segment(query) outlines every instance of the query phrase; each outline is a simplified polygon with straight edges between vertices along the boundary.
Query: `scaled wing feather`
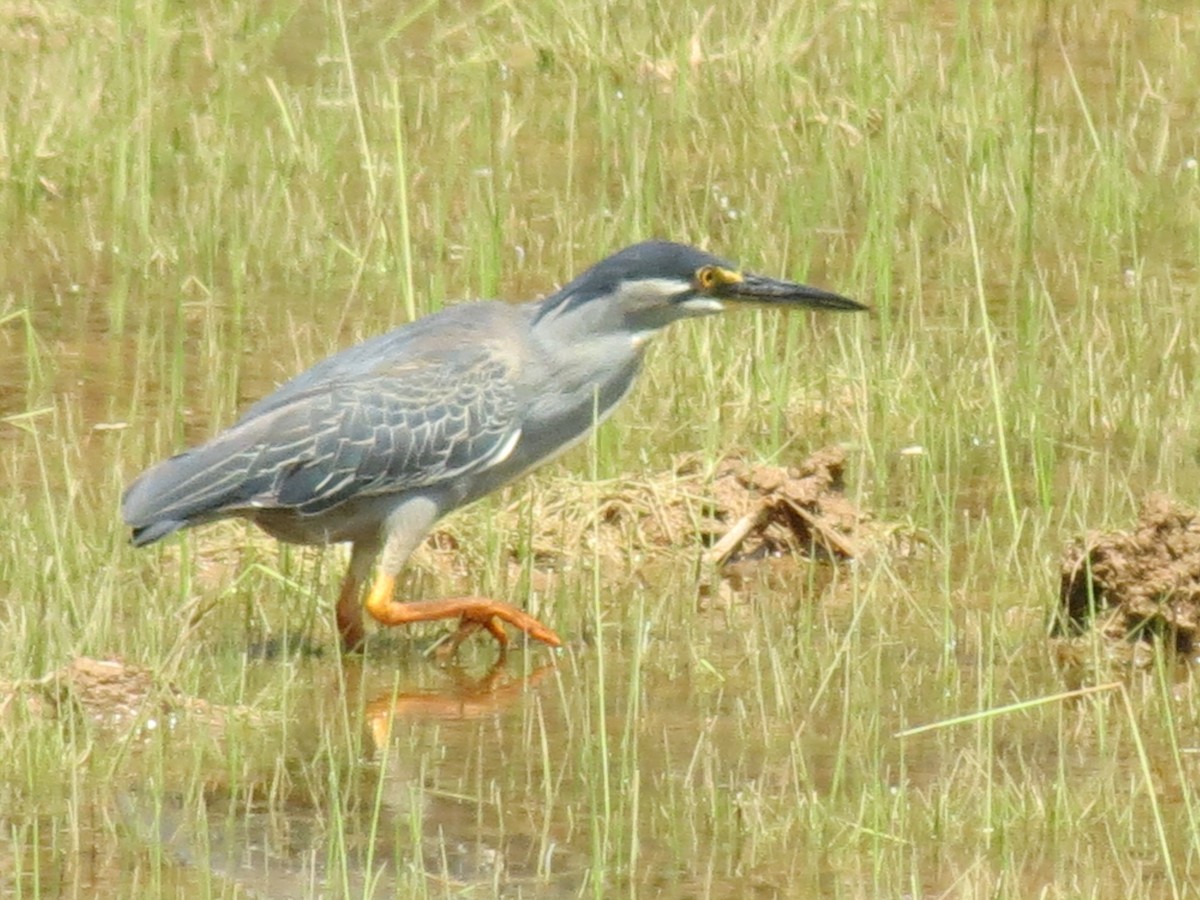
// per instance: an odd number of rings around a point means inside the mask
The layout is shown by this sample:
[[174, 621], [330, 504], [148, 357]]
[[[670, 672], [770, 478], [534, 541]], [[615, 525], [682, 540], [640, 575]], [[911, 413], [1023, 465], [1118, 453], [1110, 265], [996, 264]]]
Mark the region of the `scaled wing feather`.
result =
[[301, 390], [290, 389], [282, 402], [261, 403], [259, 414], [250, 414], [208, 443], [167, 460], [145, 473], [126, 493], [122, 509], [127, 522], [153, 540], [175, 528], [248, 509], [292, 509], [305, 516], [323, 513], [350, 499], [419, 489], [487, 468], [511, 452], [520, 430], [519, 401], [511, 363], [486, 343], [467, 342], [448, 351], [407, 354], [344, 378], [334, 371], [328, 380], [309, 381]]

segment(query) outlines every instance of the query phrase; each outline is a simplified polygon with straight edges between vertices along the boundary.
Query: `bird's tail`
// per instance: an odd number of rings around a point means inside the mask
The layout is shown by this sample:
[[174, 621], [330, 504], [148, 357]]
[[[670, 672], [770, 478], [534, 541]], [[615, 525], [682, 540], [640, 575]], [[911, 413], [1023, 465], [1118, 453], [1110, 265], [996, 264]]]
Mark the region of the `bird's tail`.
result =
[[261, 486], [251, 474], [254, 459], [248, 454], [230, 454], [225, 440], [219, 439], [210, 443], [184, 452], [161, 462], [144, 472], [128, 487], [122, 498], [121, 513], [123, 520], [132, 530], [132, 541], [135, 546], [143, 546], [157, 541], [177, 531], [227, 516], [244, 507]]

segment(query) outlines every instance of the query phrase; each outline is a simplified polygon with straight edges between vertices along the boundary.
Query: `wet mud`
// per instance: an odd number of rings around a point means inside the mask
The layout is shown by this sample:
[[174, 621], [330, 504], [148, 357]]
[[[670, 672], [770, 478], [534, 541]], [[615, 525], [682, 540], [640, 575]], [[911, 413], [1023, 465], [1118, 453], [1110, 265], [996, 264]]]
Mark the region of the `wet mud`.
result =
[[[611, 482], [571, 489], [555, 484], [552, 500], [540, 504], [534, 518], [534, 549], [541, 562], [582, 548], [607, 560], [626, 560], [652, 554], [701, 554], [706, 562], [723, 566], [787, 555], [834, 561], [857, 559], [888, 546], [898, 532], [855, 504], [845, 493], [846, 451], [836, 446], [814, 452], [797, 465], [785, 466], [753, 463], [738, 454], [724, 457], [713, 466], [694, 453], [679, 457], [672, 468], [645, 479]], [[590, 500], [584, 495], [591, 490], [600, 492]]]
[[1200, 516], [1197, 511], [1162, 495], [1151, 496], [1143, 503], [1132, 529], [1090, 533], [1068, 546], [1061, 564], [1059, 603], [1053, 634], [1060, 657], [1069, 655], [1079, 638], [1097, 634], [1110, 646], [1113, 657], [1134, 662], [1148, 658], [1145, 651], [1159, 643], [1176, 651], [1182, 659], [1194, 656], [1200, 643]]
[[243, 706], [224, 706], [187, 695], [149, 670], [114, 659], [101, 660], [87, 657], [78, 657], [43, 678], [26, 682], [0, 682], [0, 723], [20, 713], [36, 719], [55, 720], [77, 715], [86, 723], [107, 732], [119, 734], [132, 732], [146, 734], [159, 728], [171, 729], [185, 724], [201, 728], [217, 737], [234, 721], [260, 726], [271, 714]]

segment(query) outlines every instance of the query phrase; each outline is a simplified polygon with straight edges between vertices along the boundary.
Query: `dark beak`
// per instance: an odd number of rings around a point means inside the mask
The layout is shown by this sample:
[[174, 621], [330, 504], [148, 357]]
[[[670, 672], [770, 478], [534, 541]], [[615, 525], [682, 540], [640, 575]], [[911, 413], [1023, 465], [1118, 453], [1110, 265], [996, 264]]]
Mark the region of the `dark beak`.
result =
[[824, 310], [853, 311], [866, 311], [868, 307], [856, 301], [837, 294], [797, 283], [744, 273], [740, 281], [729, 282], [723, 285], [716, 296], [723, 300], [760, 303], [770, 305], [796, 306]]

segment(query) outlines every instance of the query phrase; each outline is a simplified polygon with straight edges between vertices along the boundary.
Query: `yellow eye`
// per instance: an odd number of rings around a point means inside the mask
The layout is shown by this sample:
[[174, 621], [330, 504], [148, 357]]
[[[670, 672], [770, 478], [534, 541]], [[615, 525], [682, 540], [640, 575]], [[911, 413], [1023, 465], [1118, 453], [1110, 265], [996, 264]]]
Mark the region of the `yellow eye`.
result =
[[716, 266], [705, 266], [696, 271], [695, 280], [698, 287], [705, 290], [709, 290], [717, 286], [720, 280]]

